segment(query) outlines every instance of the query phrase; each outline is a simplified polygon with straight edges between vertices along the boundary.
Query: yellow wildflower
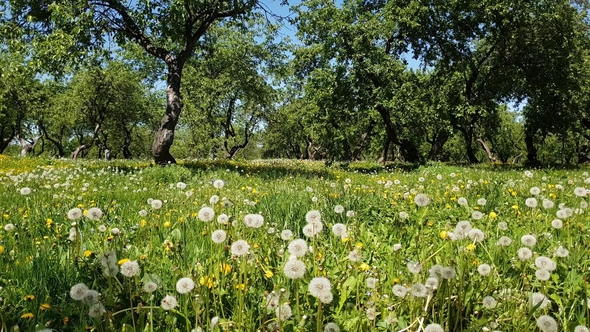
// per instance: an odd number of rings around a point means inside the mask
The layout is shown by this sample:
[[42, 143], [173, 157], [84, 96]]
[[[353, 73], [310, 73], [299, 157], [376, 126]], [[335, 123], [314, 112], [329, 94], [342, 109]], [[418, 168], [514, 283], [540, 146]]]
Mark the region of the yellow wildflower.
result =
[[472, 243], [471, 243], [467, 245], [466, 250], [467, 251], [474, 251], [476, 249], [476, 245]]
[[357, 242], [355, 246], [359, 249], [362, 249], [363, 248], [363, 244], [359, 242], [358, 243]]
[[368, 264], [363, 262], [359, 267], [360, 270], [364, 271], [368, 271], [370, 268], [370, 266]]
[[245, 284], [241, 283], [241, 284], [236, 285], [236, 289], [241, 290], [245, 290], [246, 287]]
[[441, 239], [446, 239], [448, 235], [447, 231], [444, 230], [440, 232], [439, 235]]
[[272, 278], [274, 276], [273, 272], [269, 270], [265, 270], [265, 276], [268, 280], [268, 278]]
[[125, 259], [122, 259], [118, 261], [118, 265], [120, 265], [120, 266], [124, 264], [125, 263], [130, 261], [131, 260], [127, 258], [123, 258]]
[[44, 303], [40, 305], [40, 310], [47, 310], [51, 308], [51, 305], [48, 303]]
[[0, 254], [3, 254], [5, 249], [4, 248], [4, 247], [0, 245]]
[[35, 315], [34, 314], [29, 312], [30, 313], [26, 313], [21, 316], [22, 319], [31, 319], [35, 317]]
[[231, 265], [223, 263], [223, 264], [220, 265], [220, 271], [227, 275], [230, 273], [231, 273], [232, 267]]
[[168, 221], [167, 221], [163, 223], [163, 226], [167, 228], [170, 227], [171, 223]]
[[27, 295], [24, 298], [25, 301], [31, 301], [35, 299], [35, 296], [31, 294]]
[[142, 227], [143, 227], [147, 225], [147, 221], [144, 219], [142, 219], [139, 224], [141, 228]]
[[490, 212], [489, 216], [491, 219], [495, 219], [497, 216], [497, 212], [496, 214], [493, 210], [492, 212]]
[[91, 257], [90, 256], [94, 253], [91, 250], [85, 250], [83, 254], [85, 258]]

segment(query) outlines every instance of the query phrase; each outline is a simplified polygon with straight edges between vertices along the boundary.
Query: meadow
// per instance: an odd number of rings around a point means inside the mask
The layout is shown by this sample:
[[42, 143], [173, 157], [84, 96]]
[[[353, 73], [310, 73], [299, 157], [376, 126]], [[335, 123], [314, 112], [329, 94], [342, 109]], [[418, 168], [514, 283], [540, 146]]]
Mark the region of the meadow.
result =
[[369, 167], [352, 164], [342, 167], [327, 167], [321, 163], [273, 160], [254, 162], [226, 161], [189, 161], [163, 169], [141, 161], [77, 161], [0, 157], [0, 331], [500, 331], [588, 331], [590, 320], [588, 191], [590, 177], [584, 169], [510, 169], [492, 166], [460, 167], [437, 164], [412, 169]]

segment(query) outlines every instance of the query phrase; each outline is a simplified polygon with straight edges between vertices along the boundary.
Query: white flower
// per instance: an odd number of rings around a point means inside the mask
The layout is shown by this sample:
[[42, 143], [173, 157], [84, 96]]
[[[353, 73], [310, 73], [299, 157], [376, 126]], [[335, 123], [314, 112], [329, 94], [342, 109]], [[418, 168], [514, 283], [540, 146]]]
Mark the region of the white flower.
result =
[[217, 218], [217, 222], [220, 224], [227, 224], [229, 220], [229, 217], [225, 214], [220, 214]]
[[284, 303], [277, 308], [275, 313], [278, 320], [283, 321], [285, 321], [289, 319], [292, 315], [292, 310], [289, 304], [288, 303]]
[[393, 289], [393, 293], [396, 297], [403, 298], [407, 295], [408, 291], [409, 290], [405, 287], [401, 285], [394, 285]]
[[442, 271], [442, 277], [445, 279], [451, 279], [455, 278], [456, 274], [456, 270], [452, 267], [448, 266], [450, 267], [444, 267]]
[[438, 288], [439, 283], [439, 279], [436, 277], [430, 277], [426, 280], [425, 285], [426, 287], [432, 290], [434, 290]]
[[146, 283], [145, 283], [143, 288], [145, 292], [150, 293], [154, 292], [158, 287], [158, 286], [155, 282], [149, 281]]
[[574, 194], [579, 197], [586, 197], [587, 195], [587, 190], [583, 187], [576, 187], [574, 190]]
[[409, 218], [409, 214], [407, 212], [403, 211], [399, 213], [399, 215], [400, 219], [404, 220]]
[[481, 206], [485, 206], [487, 204], [487, 200], [485, 198], [481, 198], [477, 200], [477, 204]]
[[411, 292], [412, 296], [417, 297], [424, 297], [428, 296], [428, 290], [425, 286], [424, 284], [418, 282], [414, 284], [413, 284], [411, 288]]
[[561, 229], [563, 227], [563, 223], [562, 220], [558, 219], [554, 219], [551, 223], [552, 227], [556, 229]]
[[344, 212], [344, 207], [341, 205], [337, 205], [334, 207], [334, 211], [339, 214]]
[[528, 235], [523, 235], [521, 238], [521, 243], [526, 246], [529, 247], [531, 247], [535, 245], [537, 240], [536, 240], [535, 236], [527, 234]]
[[303, 278], [304, 274], [305, 274], [306, 268], [305, 263], [297, 259], [289, 259], [285, 265], [283, 269], [283, 271], [286, 277], [292, 279], [296, 279]]
[[167, 295], [162, 299], [161, 306], [164, 310], [171, 310], [175, 308], [178, 304], [177, 300], [174, 296], [168, 295]]
[[489, 275], [491, 271], [491, 269], [490, 265], [484, 263], [478, 266], [478, 271], [480, 275], [485, 276]]
[[535, 259], [535, 264], [538, 268], [543, 269], [547, 269], [545, 270], [551, 271], [555, 270], [557, 267], [556, 263], [548, 257], [544, 256], [540, 256]]
[[483, 300], [483, 307], [489, 309], [493, 309], [495, 308], [497, 303], [493, 296], [485, 296]]
[[217, 179], [219, 180], [215, 180], [213, 183], [214, 188], [218, 189], [222, 189], [223, 188], [225, 184], [223, 180]]
[[426, 206], [430, 204], [430, 198], [424, 194], [417, 194], [414, 199], [415, 204], [418, 206], [422, 207]]
[[518, 258], [523, 261], [530, 260], [528, 259], [532, 258], [532, 251], [529, 249], [525, 247], [521, 248], [520, 248], [517, 253]]
[[468, 236], [475, 242], [480, 242], [484, 240], [485, 236], [484, 232], [477, 228], [473, 228], [473, 229], [469, 231]]
[[512, 242], [512, 239], [506, 236], [503, 236], [499, 238], [496, 244], [500, 246], [510, 246]]
[[525, 201], [525, 205], [528, 207], [532, 208], [536, 208], [538, 204], [538, 203], [536, 199], [531, 197], [532, 198], [527, 198]]
[[544, 209], [551, 209], [555, 207], [555, 203], [552, 201], [547, 199], [543, 199], [542, 204]]
[[142, 217], [146, 217], [148, 214], [148, 212], [147, 211], [142, 209], [142, 210], [139, 211], [139, 215]]
[[544, 269], [538, 269], [535, 273], [536, 278], [542, 281], [546, 281], [549, 280], [550, 276], [550, 272], [548, 270]]
[[99, 317], [106, 313], [106, 311], [103, 305], [99, 303], [96, 303], [90, 307], [89, 310], [89, 316], [94, 318]]
[[98, 302], [99, 300], [99, 293], [95, 290], [87, 290], [87, 291], [84, 297], [83, 301], [85, 304], [92, 305]]
[[223, 243], [226, 239], [226, 231], [222, 230], [217, 230], [213, 232], [211, 236], [212, 236], [212, 240], [213, 242], [218, 244]]
[[103, 213], [101, 209], [94, 207], [89, 209], [88, 210], [86, 216], [89, 219], [95, 221], [97, 221], [101, 219], [103, 215]]
[[5, 231], [10, 232], [14, 230], [15, 229], [15, 225], [11, 223], [9, 223], [5, 225], [4, 228]]
[[20, 189], [20, 194], [23, 195], [29, 195], [31, 193], [31, 189], [27, 187], [25, 187]]
[[249, 227], [256, 228], [260, 228], [264, 223], [264, 218], [262, 215], [258, 214], [247, 214], [244, 218], [244, 223]]
[[213, 209], [209, 207], [204, 207], [200, 209], [198, 213], [198, 217], [201, 221], [208, 222], [213, 220], [215, 213]]
[[356, 212], [352, 210], [350, 210], [346, 212], [346, 216], [350, 218], [350, 217], [354, 217], [356, 214]]
[[327, 293], [331, 293], [331, 285], [328, 279], [324, 277], [314, 277], [310, 282], [308, 288], [309, 291], [311, 295], [317, 298], [319, 298], [323, 295]]
[[82, 217], [83, 215], [82, 210], [78, 208], [74, 208], [70, 210], [69, 210], [67, 215], [68, 219], [72, 220], [76, 220]]
[[121, 265], [121, 268], [120, 273], [127, 277], [132, 277], [138, 274], [139, 274], [140, 270], [139, 265], [136, 261], [127, 261]]
[[195, 286], [195, 285], [194, 281], [190, 278], [186, 277], [178, 280], [176, 284], [176, 289], [178, 293], [182, 294], [186, 294], [193, 290]]
[[556, 250], [555, 252], [556, 256], [563, 258], [569, 256], [569, 250], [561, 246], [559, 246]]
[[307, 252], [308, 248], [307, 243], [305, 240], [301, 239], [297, 239], [292, 241], [291, 241], [288, 246], [288, 250], [290, 254], [295, 256], [296, 257], [303, 257]]
[[341, 223], [338, 223], [333, 225], [332, 230], [333, 234], [339, 237], [341, 237], [346, 234], [347, 230], [346, 226], [345, 225]]
[[183, 190], [185, 189], [187, 185], [183, 182], [178, 182], [176, 185], [177, 188]]
[[431, 323], [425, 327], [424, 332], [444, 332], [444, 330], [442, 326], [438, 324], [434, 323]]
[[590, 332], [590, 329], [589, 329], [586, 327], [582, 325], [579, 325], [575, 327], [574, 332]]
[[540, 188], [536, 187], [531, 187], [529, 191], [531, 195], [534, 195], [535, 196], [540, 194], [541, 190]]
[[310, 210], [312, 211], [307, 212], [306, 217], [306, 221], [309, 223], [319, 221], [321, 221], [321, 215], [319, 211], [315, 210]]
[[213, 205], [214, 205], [218, 203], [220, 198], [219, 197], [218, 195], [212, 195], [209, 200], [210, 204]]
[[111, 234], [114, 235], [118, 235], [120, 233], [120, 229], [116, 227], [115, 227], [111, 229]]
[[287, 229], [281, 232], [281, 239], [285, 241], [287, 241], [291, 239], [293, 235], [293, 232], [291, 230]]
[[371, 277], [370, 277], [366, 279], [366, 284], [367, 288], [373, 289], [377, 287], [376, 286], [378, 279]]
[[366, 315], [368, 320], [372, 321], [376, 319], [377, 313], [374, 307], [371, 307], [366, 310]]
[[402, 245], [398, 243], [396, 244], [394, 244], [392, 248], [394, 252], [395, 251], [399, 251], [402, 247]]
[[162, 201], [157, 199], [153, 199], [150, 204], [153, 209], [158, 209], [162, 208]]
[[323, 229], [323, 223], [320, 221], [315, 221], [305, 225], [302, 230], [304, 235], [308, 237], [313, 237], [319, 234]]
[[421, 264], [417, 262], [408, 262], [407, 265], [408, 271], [413, 274], [419, 274], [422, 268], [422, 264]]
[[362, 259], [362, 255], [356, 250], [352, 250], [349, 254], [348, 256], [348, 260], [352, 262], [358, 262]]
[[536, 292], [532, 293], [530, 299], [532, 308], [533, 307], [537, 307], [537, 305], [539, 309], [545, 309], [550, 302], [546, 295]]
[[537, 325], [542, 332], [557, 332], [558, 330], [558, 325], [555, 319], [550, 316], [546, 315], [541, 315], [537, 320]]
[[468, 202], [466, 198], [462, 197], [461, 197], [457, 199], [457, 203], [462, 206], [468, 206]]
[[502, 231], [508, 230], [508, 224], [505, 222], [499, 222], [497, 226], [497, 228], [500, 230], [504, 230]]
[[243, 256], [247, 254], [250, 247], [250, 245], [244, 240], [238, 240], [234, 242], [233, 242], [231, 246], [231, 249], [232, 255], [239, 256]]
[[85, 296], [89, 289], [86, 285], [82, 283], [79, 283], [71, 287], [70, 292], [70, 296], [73, 300], [80, 301], [84, 300]]

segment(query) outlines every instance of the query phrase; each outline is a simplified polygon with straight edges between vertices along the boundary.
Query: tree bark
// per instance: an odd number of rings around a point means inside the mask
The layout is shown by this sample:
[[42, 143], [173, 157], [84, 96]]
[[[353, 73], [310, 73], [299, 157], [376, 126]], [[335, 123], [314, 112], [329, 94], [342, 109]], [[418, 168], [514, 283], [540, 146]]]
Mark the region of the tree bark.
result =
[[534, 144], [534, 133], [526, 132], [525, 135], [525, 142], [527, 150], [527, 162], [532, 165], [536, 165], [540, 163], [539, 162], [537, 158], [537, 150]]
[[162, 119], [153, 144], [152, 149], [155, 162], [160, 165], [175, 164], [176, 160], [169, 152], [174, 140], [174, 133], [182, 108], [180, 89], [182, 72], [183, 66], [174, 61], [168, 65], [167, 92], [167, 102], [166, 113]]
[[483, 149], [485, 150], [487, 155], [490, 162], [495, 162], [496, 160], [496, 158], [494, 158], [492, 153], [491, 151], [483, 139], [479, 138], [476, 141], [481, 144]]
[[[420, 154], [418, 150], [412, 142], [408, 140], [400, 140], [398, 136], [397, 131], [391, 119], [390, 115], [389, 110], [382, 105], [378, 105], [376, 108], [378, 112], [381, 116], [384, 122], [388, 141], [387, 143], [393, 143], [400, 146], [400, 151], [405, 161], [412, 163], [420, 162], [421, 158]], [[384, 154], [384, 163], [387, 159], [385, 153]]]
[[429, 153], [429, 159], [432, 160], [438, 160], [438, 156], [442, 151], [444, 145], [447, 141], [449, 137], [449, 134], [447, 130], [443, 129], [442, 129], [436, 133], [434, 138], [431, 140], [427, 139], [427, 140], [431, 145], [431, 147]]
[[478, 163], [480, 162], [475, 155], [475, 154], [472, 143], [473, 141], [473, 129], [469, 128], [458, 127], [458, 129], [462, 134], [465, 141], [466, 153], [470, 164], [471, 163]]
[[41, 130], [42, 135], [50, 141], [58, 151], [58, 157], [64, 157], [65, 155], [65, 150], [62, 143], [57, 139], [53, 138], [49, 136], [44, 125], [40, 122], [38, 122], [38, 126]]
[[29, 142], [23, 138], [19, 136], [19, 142], [21, 146], [21, 157], [26, 157], [26, 155], [32, 152], [38, 143], [41, 136], [35, 137], [32, 142]]

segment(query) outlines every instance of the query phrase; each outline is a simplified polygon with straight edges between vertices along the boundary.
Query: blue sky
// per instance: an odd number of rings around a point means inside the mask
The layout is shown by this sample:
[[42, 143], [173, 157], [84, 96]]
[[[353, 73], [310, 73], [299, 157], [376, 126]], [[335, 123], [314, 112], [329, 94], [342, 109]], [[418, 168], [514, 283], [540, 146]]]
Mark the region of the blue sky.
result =
[[[300, 5], [301, 0], [288, 0], [288, 5], [282, 6], [280, 0], [268, 0], [263, 2], [266, 7], [275, 14], [284, 17], [293, 17], [295, 14], [291, 9], [292, 6]], [[285, 37], [289, 37], [293, 42], [297, 42], [297, 38], [295, 35], [297, 29], [284, 19], [283, 26], [280, 30], [280, 34]], [[412, 54], [406, 53], [401, 55], [407, 62], [409, 67], [414, 69], [419, 68], [420, 62], [412, 58]], [[340, 0], [335, 0], [337, 4], [341, 4], [343, 2]]]

